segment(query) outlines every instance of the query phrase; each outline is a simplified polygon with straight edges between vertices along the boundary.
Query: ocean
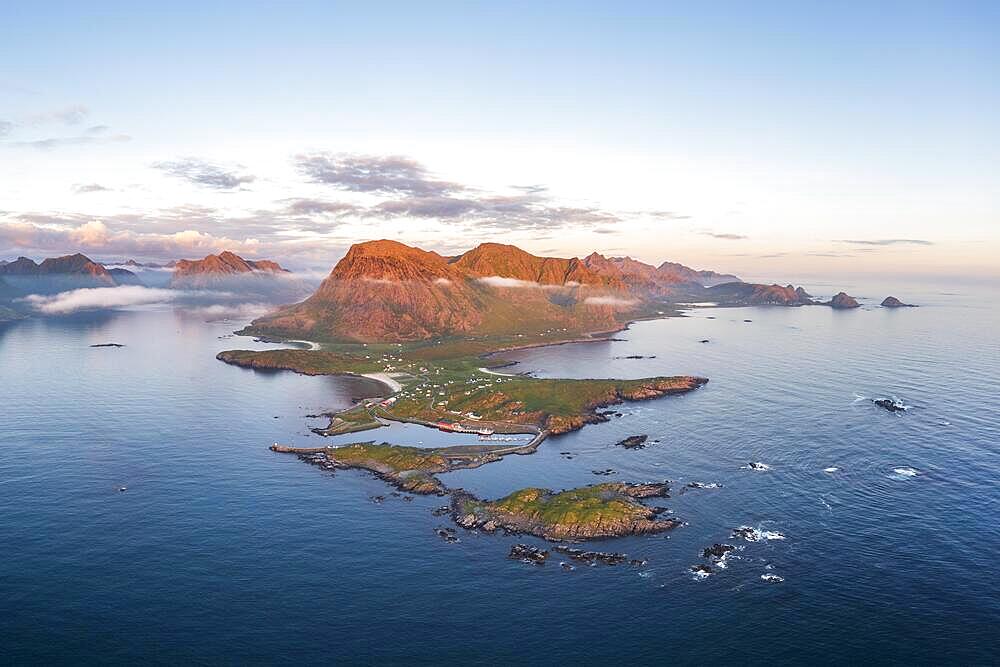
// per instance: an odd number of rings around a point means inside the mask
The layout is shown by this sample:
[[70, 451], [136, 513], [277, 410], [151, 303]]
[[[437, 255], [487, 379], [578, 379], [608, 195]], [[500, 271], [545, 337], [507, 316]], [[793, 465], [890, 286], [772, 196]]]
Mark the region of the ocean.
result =
[[[434, 530], [451, 522], [431, 513], [444, 499], [392, 497], [386, 484], [359, 470], [329, 473], [266, 449], [274, 442], [314, 447], [331, 442], [308, 431], [325, 420], [306, 417], [381, 393], [383, 386], [369, 379], [254, 372], [217, 362], [214, 355], [223, 349], [275, 347], [231, 335], [243, 322], [207, 322], [181, 311], [157, 309], [81, 314], [0, 325], [0, 546], [0, 657], [6, 663], [317, 663], [504, 664], [727, 662], [995, 663], [1000, 649], [1000, 315], [988, 285], [908, 286], [896, 295], [921, 307], [889, 310], [877, 306], [887, 289], [862, 285], [847, 290], [864, 296], [864, 308], [693, 308], [683, 317], [636, 323], [610, 341], [538, 348], [505, 355], [520, 363], [508, 370], [544, 377], [637, 377], [695, 373], [711, 380], [691, 394], [619, 406], [620, 417], [545, 441], [537, 453], [442, 476], [445, 483], [493, 498], [530, 485], [557, 489], [607, 481], [672, 481], [672, 497], [664, 502], [684, 525], [666, 534], [589, 543], [587, 547], [627, 553], [647, 564], [561, 568], [559, 553], [541, 567], [507, 559], [512, 543], [544, 544], [537, 538], [459, 532], [456, 544], [443, 541]], [[409, 425], [356, 435], [407, 444], [462, 444], [467, 438]], [[697, 576], [690, 567], [710, 563], [700, 552], [717, 542], [738, 547], [710, 576]], [[637, 433], [650, 436], [645, 449], [625, 450], [613, 444]], [[873, 405], [873, 398], [893, 398], [909, 409], [893, 413]], [[746, 526], [756, 542], [732, 535]], [[123, 348], [88, 347], [112, 341]]]

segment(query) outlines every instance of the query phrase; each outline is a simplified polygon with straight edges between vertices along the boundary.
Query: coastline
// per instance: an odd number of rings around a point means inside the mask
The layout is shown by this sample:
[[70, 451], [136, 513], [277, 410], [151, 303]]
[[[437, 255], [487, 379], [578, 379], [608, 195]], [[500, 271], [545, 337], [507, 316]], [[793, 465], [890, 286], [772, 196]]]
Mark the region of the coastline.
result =
[[387, 386], [391, 391], [391, 396], [402, 390], [402, 385], [388, 374], [386, 373], [364, 373], [359, 376], [377, 381]]

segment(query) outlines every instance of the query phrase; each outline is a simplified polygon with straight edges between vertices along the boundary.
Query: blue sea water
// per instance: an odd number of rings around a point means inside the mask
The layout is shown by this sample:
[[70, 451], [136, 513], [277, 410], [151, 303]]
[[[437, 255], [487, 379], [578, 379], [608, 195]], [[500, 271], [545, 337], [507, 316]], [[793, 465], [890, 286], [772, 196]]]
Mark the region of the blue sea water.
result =
[[[446, 475], [446, 482], [492, 498], [529, 485], [559, 488], [612, 480], [673, 480], [674, 496], [665, 502], [685, 525], [665, 535], [592, 543], [648, 561], [645, 566], [558, 567], [559, 555], [540, 568], [506, 559], [511, 543], [541, 540], [459, 532], [459, 543], [446, 543], [433, 532], [449, 520], [431, 515], [440, 498], [394, 499], [383, 483], [362, 472], [327, 473], [266, 449], [273, 441], [319, 446], [306, 415], [346, 406], [356, 397], [379, 394], [381, 386], [365, 379], [254, 372], [221, 364], [213, 356], [222, 349], [271, 346], [226, 336], [241, 323], [207, 323], [178, 311], [136, 311], [33, 320], [0, 326], [0, 658], [7, 663], [508, 663], [629, 662], [991, 663], [1000, 649], [1000, 315], [987, 288], [911, 289], [898, 295], [922, 304], [917, 309], [881, 310], [873, 288], [863, 309], [843, 313], [824, 308], [696, 309], [686, 317], [636, 323], [615, 341], [539, 348], [509, 355], [538, 376], [621, 377], [690, 373], [710, 377], [710, 384], [689, 395], [621, 406], [622, 417], [544, 442], [538, 453]], [[700, 550], [720, 541], [741, 547], [715, 575], [697, 579], [689, 567], [704, 562]], [[416, 427], [395, 427], [373, 434], [406, 444], [439, 444], [444, 435]], [[745, 524], [786, 538], [748, 542], [730, 537], [732, 529]], [[612, 444], [631, 434], [649, 434], [648, 448], [627, 451]], [[871, 404], [872, 397], [896, 397], [910, 409], [892, 414]], [[681, 489], [691, 481], [721, 484], [720, 489]], [[122, 349], [88, 347], [105, 341], [126, 344]], [[591, 471], [607, 468], [618, 474], [599, 478]], [[771, 470], [746, 469], [759, 460]]]

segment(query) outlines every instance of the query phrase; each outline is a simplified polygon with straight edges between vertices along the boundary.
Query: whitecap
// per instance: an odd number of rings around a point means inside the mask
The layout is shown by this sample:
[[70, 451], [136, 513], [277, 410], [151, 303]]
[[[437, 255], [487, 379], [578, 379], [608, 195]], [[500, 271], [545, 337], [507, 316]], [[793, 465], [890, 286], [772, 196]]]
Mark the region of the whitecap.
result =
[[823, 472], [828, 473], [834, 473], [839, 471], [841, 469], [838, 467], [828, 467], [824, 469], [823, 468]]
[[770, 583], [779, 583], [784, 581], [784, 578], [778, 575], [773, 574], [769, 573], [761, 574], [761, 580]]
[[761, 534], [759, 530], [750, 526], [743, 525], [739, 527], [732, 532], [732, 538], [741, 538], [749, 542], [758, 542], [761, 538]]
[[761, 531], [760, 535], [763, 539], [770, 540], [785, 540], [786, 536], [780, 532], [774, 531]]

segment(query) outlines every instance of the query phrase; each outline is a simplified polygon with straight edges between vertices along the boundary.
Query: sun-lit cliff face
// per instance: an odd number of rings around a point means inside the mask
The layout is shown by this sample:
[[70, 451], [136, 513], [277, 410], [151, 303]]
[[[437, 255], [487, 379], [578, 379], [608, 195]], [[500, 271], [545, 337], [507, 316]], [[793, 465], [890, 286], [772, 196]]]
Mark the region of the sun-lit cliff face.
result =
[[580, 260], [537, 257], [512, 246], [485, 244], [459, 257], [446, 257], [387, 239], [354, 245], [309, 299], [254, 322], [253, 330], [262, 333], [310, 335], [361, 341], [398, 341], [422, 339], [445, 335], [488, 335], [563, 329], [583, 331], [611, 328], [619, 321], [619, 312], [633, 304], [626, 287], [616, 277], [597, 274], [586, 268]]
[[[414, 341], [443, 336], [542, 334], [553, 331], [565, 335], [614, 329], [636, 316], [653, 314], [663, 301], [714, 295], [726, 303], [773, 303], [783, 305], [801, 305], [812, 302], [806, 294], [789, 287], [744, 284], [732, 276], [667, 263], [657, 267], [628, 258], [608, 258], [595, 253], [584, 259], [539, 257], [511, 245], [485, 243], [459, 256], [447, 257], [390, 240], [380, 240], [354, 244], [310, 298], [253, 322], [248, 333], [370, 342]], [[730, 282], [707, 289], [721, 280]]]
[[225, 251], [217, 255], [209, 255], [200, 260], [179, 260], [175, 263], [171, 281], [172, 285], [178, 287], [196, 287], [210, 284], [218, 277], [254, 275], [273, 275], [288, 272], [275, 262], [267, 260], [247, 260], [229, 251]]

